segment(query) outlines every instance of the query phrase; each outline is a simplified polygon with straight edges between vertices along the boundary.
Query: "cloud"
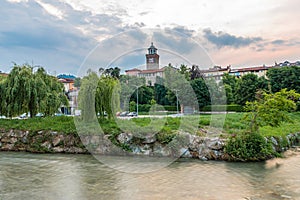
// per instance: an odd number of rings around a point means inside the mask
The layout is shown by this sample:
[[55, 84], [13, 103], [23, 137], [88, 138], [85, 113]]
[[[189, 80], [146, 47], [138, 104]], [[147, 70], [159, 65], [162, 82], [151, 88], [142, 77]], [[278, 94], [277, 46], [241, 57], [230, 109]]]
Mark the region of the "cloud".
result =
[[244, 37], [231, 35], [227, 33], [221, 31], [217, 32], [213, 32], [209, 29], [205, 29], [203, 30], [204, 36], [204, 38], [208, 40], [210, 42], [220, 48], [225, 47], [230, 47], [237, 48], [251, 45], [256, 43], [262, 41], [262, 38], [260, 37]]
[[286, 43], [286, 42], [287, 41], [283, 40], [277, 39], [279, 40], [273, 40], [271, 43], [271, 44], [276, 45], [282, 45]]
[[[3, 56], [0, 62], [1, 70], [7, 71], [11, 65], [12, 60], [18, 64], [26, 62], [32, 62], [59, 72], [67, 72], [74, 73], [74, 69], [78, 69], [88, 52], [97, 45], [99, 38], [105, 38], [118, 33], [124, 30], [121, 19], [116, 16], [112, 16], [105, 14], [93, 14], [88, 11], [83, 11], [75, 10], [68, 4], [60, 1], [48, 0], [42, 0], [36, 1], [31, 0], [27, 1], [19, 1], [15, 2], [1, 1], [0, 4], [1, 22], [0, 27], [0, 51]], [[58, 17], [54, 13], [59, 13]], [[54, 8], [58, 9], [53, 12]]]
[[195, 32], [196, 31], [186, 28], [188, 27], [182, 26], [176, 26], [171, 29], [174, 31], [176, 31], [189, 37], [191, 37]]

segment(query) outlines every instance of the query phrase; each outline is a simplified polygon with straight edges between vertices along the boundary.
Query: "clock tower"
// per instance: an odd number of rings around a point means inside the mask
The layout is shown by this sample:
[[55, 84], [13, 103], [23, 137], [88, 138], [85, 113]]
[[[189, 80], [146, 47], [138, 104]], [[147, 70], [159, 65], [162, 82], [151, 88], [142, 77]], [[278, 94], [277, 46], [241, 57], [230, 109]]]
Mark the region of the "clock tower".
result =
[[147, 70], [154, 69], [159, 69], [159, 55], [157, 53], [157, 47], [156, 49], [154, 45], [153, 46], [153, 41], [148, 49], [148, 54], [146, 54], [146, 66]]

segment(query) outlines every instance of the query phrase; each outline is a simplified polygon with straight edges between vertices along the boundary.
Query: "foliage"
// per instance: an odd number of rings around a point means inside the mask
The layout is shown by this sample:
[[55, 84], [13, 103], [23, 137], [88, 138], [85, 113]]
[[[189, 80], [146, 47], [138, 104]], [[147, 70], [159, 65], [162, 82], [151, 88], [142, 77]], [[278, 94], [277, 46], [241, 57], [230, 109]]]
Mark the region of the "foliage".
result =
[[243, 76], [242, 77], [242, 78], [238, 80], [237, 85], [235, 92], [235, 98], [236, 96], [235, 103], [241, 105], [245, 105], [247, 101], [250, 102], [255, 100], [255, 93], [256, 93], [258, 89], [267, 89], [267, 85], [264, 82], [266, 81], [262, 78], [259, 79], [257, 75], [253, 74], [248, 74]]
[[121, 69], [119, 67], [115, 67], [113, 68], [111, 67], [106, 69], [100, 68], [98, 69], [100, 70], [98, 70], [101, 75], [108, 76], [118, 79], [120, 78], [120, 73]]
[[238, 79], [234, 76], [227, 73], [225, 73], [222, 78], [222, 82], [221, 83], [224, 87], [226, 94], [226, 98], [227, 104], [231, 104], [234, 103], [234, 95], [236, 91]]
[[296, 105], [295, 100], [296, 102], [300, 98], [300, 94], [296, 93], [294, 90], [288, 91], [286, 89], [282, 89], [281, 91], [274, 94], [267, 94], [266, 92], [260, 91], [257, 92], [256, 97], [257, 100], [252, 102], [247, 102], [244, 110], [249, 111], [245, 116], [245, 120], [249, 123], [251, 133], [258, 131], [259, 127], [267, 125], [274, 127], [277, 127], [281, 125], [281, 123], [287, 121], [287, 122], [291, 121], [287, 113], [291, 111], [296, 109]]
[[233, 105], [209, 105], [202, 108], [201, 111], [220, 111], [227, 112], [225, 111], [229, 112], [231, 111], [232, 112], [243, 112], [243, 106], [237, 105], [231, 104]]
[[119, 108], [120, 103], [119, 100], [119, 92], [120, 88], [119, 81], [113, 77], [107, 76], [102, 76], [99, 78], [95, 72], [90, 72], [88, 76], [85, 76], [82, 80], [81, 91], [80, 89], [78, 98], [79, 102], [79, 107], [81, 111], [82, 118], [87, 122], [92, 121], [96, 116], [96, 112], [101, 118], [105, 117], [105, 111], [109, 119], [112, 119]]
[[38, 68], [37, 72], [33, 73], [33, 69], [30, 65], [25, 65], [21, 66], [15, 65], [9, 75], [4, 82], [0, 83], [3, 86], [0, 86], [3, 91], [2, 96], [2, 102], [1, 104], [6, 106], [5, 110], [2, 109], [2, 114], [11, 117], [24, 113], [30, 112], [30, 116], [33, 117], [39, 112], [43, 113], [48, 116], [53, 114], [57, 111], [59, 107], [63, 105], [67, 106], [68, 102], [66, 97], [63, 92], [63, 85], [54, 77], [47, 74], [43, 68]]
[[299, 80], [300, 74], [300, 67], [298, 66], [294, 66], [290, 67], [286, 67], [274, 68], [269, 69], [267, 73], [267, 77], [269, 78], [272, 91], [273, 92], [277, 92], [281, 90], [282, 89], [286, 88], [289, 90], [294, 90], [298, 93], [300, 93], [300, 78]]
[[196, 79], [192, 79], [190, 83], [196, 95], [198, 101], [199, 107], [200, 108], [202, 108], [207, 105], [210, 104], [210, 96], [208, 88], [203, 78], [198, 78]]
[[81, 84], [81, 78], [80, 77], [76, 77], [74, 80], [74, 87], [80, 88]]
[[243, 133], [245, 134], [240, 134], [232, 136], [227, 142], [225, 146], [225, 153], [227, 153], [231, 156], [237, 161], [253, 161], [264, 160], [268, 158], [274, 157], [275, 153], [276, 154], [272, 148], [271, 144], [267, 142], [265, 138], [261, 135], [257, 133]]

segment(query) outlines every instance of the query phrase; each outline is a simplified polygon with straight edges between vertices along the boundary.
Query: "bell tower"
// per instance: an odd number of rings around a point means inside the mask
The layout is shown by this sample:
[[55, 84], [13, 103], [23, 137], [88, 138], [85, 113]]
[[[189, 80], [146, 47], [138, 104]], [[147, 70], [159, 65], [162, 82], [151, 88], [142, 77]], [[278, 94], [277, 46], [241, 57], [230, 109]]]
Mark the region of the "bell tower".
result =
[[148, 49], [148, 54], [146, 54], [146, 66], [147, 70], [152, 69], [159, 69], [159, 55], [157, 53], [157, 48], [153, 45], [153, 41]]

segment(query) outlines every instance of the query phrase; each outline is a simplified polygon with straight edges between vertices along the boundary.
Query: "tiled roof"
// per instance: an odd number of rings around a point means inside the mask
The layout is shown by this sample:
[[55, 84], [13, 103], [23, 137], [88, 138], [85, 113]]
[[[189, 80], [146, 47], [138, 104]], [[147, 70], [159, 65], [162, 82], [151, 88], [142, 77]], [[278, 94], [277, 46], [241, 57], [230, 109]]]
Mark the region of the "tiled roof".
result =
[[124, 71], [127, 72], [138, 71], [142, 71], [142, 70], [135, 68], [132, 69], [126, 70]]
[[267, 70], [272, 67], [262, 66], [258, 66], [260, 67], [251, 67], [245, 68], [231, 69], [231, 72], [243, 72], [252, 71], [263, 70]]

